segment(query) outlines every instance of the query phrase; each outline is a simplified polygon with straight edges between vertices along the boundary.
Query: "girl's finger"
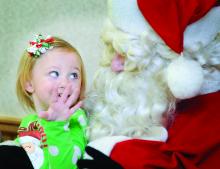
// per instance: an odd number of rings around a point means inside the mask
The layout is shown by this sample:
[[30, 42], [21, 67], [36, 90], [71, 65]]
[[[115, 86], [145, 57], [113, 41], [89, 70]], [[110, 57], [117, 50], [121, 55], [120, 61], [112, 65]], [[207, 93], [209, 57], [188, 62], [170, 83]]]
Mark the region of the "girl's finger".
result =
[[38, 113], [38, 117], [48, 120], [49, 120], [48, 117], [49, 119], [49, 115], [47, 111], [41, 111]]
[[77, 88], [77, 90], [76, 88], [68, 99], [67, 98], [66, 105], [67, 107], [71, 107], [77, 100], [79, 97], [80, 91], [81, 90]]
[[69, 111], [68, 113], [68, 117], [70, 117], [73, 113], [74, 115], [75, 111], [81, 107], [83, 103], [84, 102], [80, 101], [72, 107]]

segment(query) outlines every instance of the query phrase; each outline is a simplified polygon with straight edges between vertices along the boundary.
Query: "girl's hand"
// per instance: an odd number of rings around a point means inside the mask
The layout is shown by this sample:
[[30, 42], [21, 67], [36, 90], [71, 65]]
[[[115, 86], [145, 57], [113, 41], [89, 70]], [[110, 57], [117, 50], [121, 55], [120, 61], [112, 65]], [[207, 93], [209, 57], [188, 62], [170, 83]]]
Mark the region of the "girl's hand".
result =
[[[59, 92], [56, 86], [52, 92], [52, 100], [50, 105], [48, 109], [48, 111], [43, 111], [39, 113], [39, 117], [47, 120], [54, 121], [63, 121], [68, 119], [76, 110], [82, 106], [82, 101], [76, 102], [78, 98], [80, 93], [80, 89], [75, 89], [72, 93], [71, 86], [69, 85], [64, 89], [63, 93], [59, 93]], [[71, 105], [75, 104], [74, 105], [74, 106]]]

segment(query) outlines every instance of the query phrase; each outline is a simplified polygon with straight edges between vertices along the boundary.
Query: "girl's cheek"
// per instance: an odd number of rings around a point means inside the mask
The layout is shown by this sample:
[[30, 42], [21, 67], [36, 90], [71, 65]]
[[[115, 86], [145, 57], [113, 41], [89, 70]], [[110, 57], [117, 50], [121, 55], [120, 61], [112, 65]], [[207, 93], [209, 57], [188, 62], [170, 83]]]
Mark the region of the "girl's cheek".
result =
[[71, 92], [71, 94], [75, 92], [74, 91], [78, 88], [79, 88], [79, 83], [73, 83], [71, 86], [70, 94]]
[[[51, 93], [55, 90], [57, 89], [57, 84], [55, 83], [46, 83], [45, 82], [44, 87], [45, 90], [50, 92]], [[42, 84], [43, 84], [43, 83], [42, 82]]]

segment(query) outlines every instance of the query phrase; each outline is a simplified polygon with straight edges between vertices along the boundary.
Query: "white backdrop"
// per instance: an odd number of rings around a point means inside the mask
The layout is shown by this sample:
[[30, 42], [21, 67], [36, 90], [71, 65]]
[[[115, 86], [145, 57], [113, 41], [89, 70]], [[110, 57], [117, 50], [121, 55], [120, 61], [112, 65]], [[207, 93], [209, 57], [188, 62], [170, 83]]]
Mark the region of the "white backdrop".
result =
[[102, 30], [103, 23], [106, 16], [106, 0], [21, 0], [0, 0], [0, 115], [6, 115], [10, 116], [21, 117], [28, 113], [23, 111], [17, 100], [15, 93], [15, 89], [16, 73], [19, 60], [30, 39], [32, 39], [34, 34], [42, 33], [44, 35], [56, 35], [72, 43], [79, 51], [83, 58], [87, 74], [87, 88], [91, 85], [95, 70], [97, 69], [99, 59], [102, 53], [103, 44], [100, 40], [100, 34]]

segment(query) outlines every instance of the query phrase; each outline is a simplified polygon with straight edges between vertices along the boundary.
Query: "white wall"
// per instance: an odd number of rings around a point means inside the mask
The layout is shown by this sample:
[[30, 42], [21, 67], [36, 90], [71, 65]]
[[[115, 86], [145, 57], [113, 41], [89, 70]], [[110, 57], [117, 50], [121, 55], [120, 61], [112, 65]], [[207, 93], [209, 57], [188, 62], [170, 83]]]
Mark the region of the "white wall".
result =
[[50, 34], [58, 36], [70, 42], [78, 49], [82, 56], [86, 67], [88, 87], [90, 86], [96, 69], [97, 69], [99, 59], [102, 53], [102, 43], [100, 40], [100, 34], [106, 14], [106, 0], [0, 0], [0, 115], [6, 115], [20, 117], [24, 116], [27, 112], [24, 112], [18, 102], [15, 93], [15, 86], [17, 66], [22, 53], [28, 44], [28, 41], [31, 40], [34, 34], [42, 33], [44, 35]]

